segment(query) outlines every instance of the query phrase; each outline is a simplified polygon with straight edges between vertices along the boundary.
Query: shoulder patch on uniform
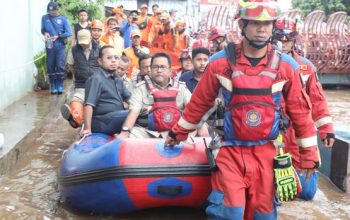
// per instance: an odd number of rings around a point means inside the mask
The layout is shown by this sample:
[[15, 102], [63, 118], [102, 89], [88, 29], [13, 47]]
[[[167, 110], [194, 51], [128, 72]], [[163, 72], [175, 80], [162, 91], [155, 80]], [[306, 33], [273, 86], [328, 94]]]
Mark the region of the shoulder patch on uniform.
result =
[[308, 59], [304, 57], [301, 57], [301, 62], [305, 63], [305, 65], [307, 65], [311, 67], [311, 69], [315, 71], [316, 73], [317, 69], [312, 62]]
[[300, 64], [299, 66], [300, 70], [307, 71], [308, 70], [308, 66], [304, 64]]

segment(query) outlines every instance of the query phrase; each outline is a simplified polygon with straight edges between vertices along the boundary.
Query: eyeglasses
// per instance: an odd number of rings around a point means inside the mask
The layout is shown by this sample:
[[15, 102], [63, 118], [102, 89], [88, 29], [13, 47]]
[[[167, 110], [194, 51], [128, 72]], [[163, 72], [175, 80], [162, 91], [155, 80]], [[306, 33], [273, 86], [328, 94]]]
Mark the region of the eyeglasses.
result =
[[160, 65], [161, 66], [156, 65], [152, 65], [151, 68], [151, 70], [160, 70], [162, 71], [168, 69], [170, 68], [168, 66]]

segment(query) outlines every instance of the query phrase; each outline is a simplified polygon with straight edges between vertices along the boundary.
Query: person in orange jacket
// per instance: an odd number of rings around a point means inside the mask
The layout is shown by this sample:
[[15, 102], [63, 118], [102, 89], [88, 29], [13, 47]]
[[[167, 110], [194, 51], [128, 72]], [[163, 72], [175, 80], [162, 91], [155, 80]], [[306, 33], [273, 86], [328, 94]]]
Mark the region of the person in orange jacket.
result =
[[148, 35], [150, 31], [150, 27], [148, 24], [150, 20], [149, 16], [147, 14], [148, 8], [147, 4], [142, 4], [140, 8], [140, 14], [136, 23], [138, 25], [141, 32], [142, 37], [141, 40], [141, 45], [144, 46], [149, 46], [148, 41]]
[[120, 5], [116, 7], [112, 10], [112, 12], [111, 16], [114, 16], [117, 20], [119, 25], [121, 25], [121, 23], [127, 19], [127, 17], [124, 13], [123, 11], [123, 7], [124, 6]]
[[[274, 40], [282, 41], [282, 51], [292, 56], [299, 65], [299, 71], [301, 74], [301, 78], [303, 82], [304, 88], [310, 99], [312, 110], [311, 112], [314, 123], [320, 134], [321, 139], [325, 147], [331, 147], [335, 140], [335, 138], [332, 120], [327, 105], [327, 101], [317, 75], [316, 68], [308, 59], [297, 54], [295, 50], [295, 43], [298, 37], [297, 22], [289, 17], [282, 17], [276, 21], [276, 25], [274, 33]], [[310, 200], [314, 198], [317, 188], [318, 177], [315, 171], [308, 181], [305, 181], [305, 174], [300, 174], [300, 154], [298, 145], [293, 128], [289, 128], [284, 136], [285, 147], [286, 151], [292, 155], [293, 165], [296, 169], [299, 175], [303, 189], [299, 197], [305, 200]]]
[[131, 63], [129, 67], [128, 76], [130, 78], [138, 73], [139, 68], [138, 64], [139, 60], [140, 57], [146, 54], [149, 54], [149, 50], [147, 47], [141, 46], [141, 39], [142, 35], [140, 31], [141, 30], [132, 30], [131, 32], [131, 36], [132, 46], [128, 48], [126, 48], [123, 52], [129, 59]]
[[158, 7], [160, 6], [156, 5], [153, 5], [152, 8], [153, 12], [153, 16], [151, 17], [148, 26], [149, 24], [149, 30], [148, 41], [150, 49], [152, 47], [158, 48], [160, 45], [159, 46], [157, 40], [156, 42], [157, 35], [162, 26], [162, 21], [161, 23], [160, 17], [163, 12], [163, 10]]
[[109, 17], [106, 21], [107, 26], [107, 30], [105, 34], [99, 39], [107, 45], [109, 45], [113, 46], [116, 51], [118, 56], [121, 56], [124, 49], [124, 40], [120, 35], [120, 27], [116, 18], [114, 17]]
[[186, 24], [184, 20], [178, 20], [177, 22], [176, 20], [175, 32], [176, 30], [175, 37], [175, 52], [179, 53], [186, 49], [187, 48], [189, 48], [190, 38], [188, 31], [186, 31]]
[[[303, 171], [311, 175], [319, 165], [319, 160], [317, 146], [317, 136], [311, 116], [307, 95], [303, 92], [300, 79], [296, 73], [298, 69], [298, 65], [291, 57], [276, 50], [270, 43], [275, 22], [279, 13], [278, 5], [273, 2], [265, 0], [248, 2], [241, 8], [239, 25], [244, 39], [238, 44], [230, 43], [226, 48], [213, 55], [198, 84], [192, 95], [190, 102], [186, 107], [179, 122], [170, 130], [165, 142], [166, 146], [173, 146], [187, 139], [188, 133], [194, 130], [201, 124], [202, 116], [208, 112], [214, 105], [220, 91], [222, 91], [226, 111], [224, 117], [224, 134], [217, 149], [216, 160], [216, 170], [212, 171], [211, 179], [212, 191], [209, 196], [206, 211], [209, 219], [277, 219], [277, 212], [274, 203], [275, 193], [274, 176], [276, 149], [274, 142], [280, 134], [282, 112], [277, 110], [281, 105], [281, 99], [284, 97], [286, 112], [291, 120], [299, 142], [300, 160], [300, 165]], [[295, 174], [291, 172], [290, 178], [296, 180]]]
[[171, 23], [169, 18], [169, 14], [167, 12], [163, 12], [160, 17], [162, 24], [159, 29], [155, 38], [155, 41], [157, 41], [160, 48], [173, 52], [175, 51], [175, 28]]

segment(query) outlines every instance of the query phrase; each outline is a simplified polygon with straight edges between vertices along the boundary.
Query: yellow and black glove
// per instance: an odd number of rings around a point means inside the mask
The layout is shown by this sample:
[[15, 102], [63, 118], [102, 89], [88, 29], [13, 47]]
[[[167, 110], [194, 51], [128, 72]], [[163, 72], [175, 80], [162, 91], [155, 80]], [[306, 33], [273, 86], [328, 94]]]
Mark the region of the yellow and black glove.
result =
[[292, 161], [291, 156], [289, 153], [282, 153], [280, 154], [274, 158], [274, 170], [276, 190], [277, 197], [282, 201], [289, 201], [294, 199], [301, 191], [301, 187], [299, 178], [295, 170], [292, 165]]

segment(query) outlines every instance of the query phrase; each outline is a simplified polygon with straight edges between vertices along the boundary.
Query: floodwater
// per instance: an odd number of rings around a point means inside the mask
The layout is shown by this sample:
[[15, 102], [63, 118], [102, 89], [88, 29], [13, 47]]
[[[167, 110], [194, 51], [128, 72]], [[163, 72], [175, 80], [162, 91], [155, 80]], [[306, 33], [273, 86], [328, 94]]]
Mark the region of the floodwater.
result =
[[[48, 93], [42, 97], [38, 97], [43, 101], [49, 103], [48, 109], [55, 109], [41, 122], [35, 121], [37, 128], [31, 131], [21, 143], [30, 146], [25, 154], [21, 156], [17, 164], [10, 173], [0, 177], [0, 220], [5, 219], [41, 219], [45, 220], [54, 219], [124, 219], [207, 219], [203, 211], [194, 209], [166, 208], [140, 211], [132, 214], [115, 217], [107, 217], [91, 216], [73, 212], [59, 202], [60, 200], [57, 184], [57, 169], [62, 152], [72, 143], [76, 135], [76, 131], [69, 127], [67, 123], [61, 117], [58, 110], [60, 104], [55, 96], [50, 96]], [[350, 219], [350, 194], [343, 193], [330, 183], [325, 177], [321, 177], [318, 191], [314, 200], [310, 202], [296, 201], [285, 203], [278, 209], [279, 219]], [[350, 131], [350, 89], [344, 89], [342, 90], [327, 90], [326, 94], [328, 98], [330, 110], [337, 128]], [[40, 103], [35, 103], [36, 108], [45, 108], [42, 112], [46, 112], [46, 107], [42, 107]], [[25, 111], [17, 117], [20, 122], [25, 116]], [[22, 129], [22, 123], [18, 123], [18, 131]]]

